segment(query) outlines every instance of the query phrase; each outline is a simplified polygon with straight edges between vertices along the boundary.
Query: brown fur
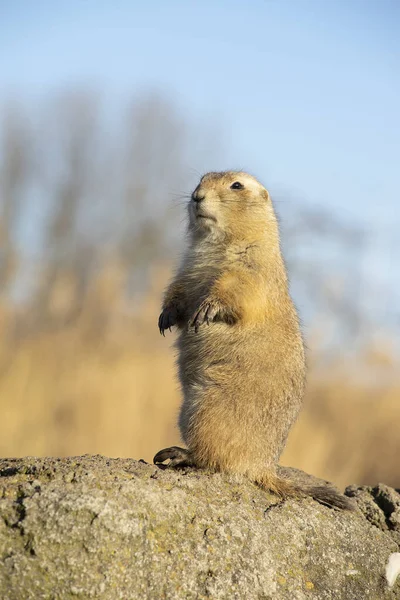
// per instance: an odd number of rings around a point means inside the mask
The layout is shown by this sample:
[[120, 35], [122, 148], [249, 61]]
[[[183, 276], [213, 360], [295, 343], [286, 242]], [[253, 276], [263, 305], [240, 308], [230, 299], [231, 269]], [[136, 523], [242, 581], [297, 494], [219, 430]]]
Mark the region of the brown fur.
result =
[[[243, 474], [264, 488], [274, 492], [283, 498], [308, 494], [328, 504], [343, 507], [346, 503], [344, 497], [329, 489], [324, 494], [321, 488], [301, 488], [276, 476], [276, 466], [285, 445], [288, 433], [302, 406], [306, 374], [304, 349], [297, 314], [289, 293], [286, 269], [281, 255], [278, 224], [268, 192], [256, 179], [246, 173], [230, 172], [209, 173], [202, 178], [189, 203], [189, 243], [181, 266], [166, 292], [159, 323], [161, 332], [173, 325], [178, 325], [179, 374], [184, 397], [179, 420], [180, 430], [192, 464], [226, 472]], [[233, 182], [240, 182], [244, 189], [231, 189]]]

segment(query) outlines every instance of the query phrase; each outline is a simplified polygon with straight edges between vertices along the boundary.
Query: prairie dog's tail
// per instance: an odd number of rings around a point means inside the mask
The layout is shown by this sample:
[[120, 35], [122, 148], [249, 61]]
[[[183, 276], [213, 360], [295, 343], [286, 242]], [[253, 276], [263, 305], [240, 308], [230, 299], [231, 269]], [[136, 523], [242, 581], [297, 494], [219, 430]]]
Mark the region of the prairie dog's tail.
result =
[[310, 496], [317, 501], [322, 504], [332, 508], [337, 508], [343, 510], [355, 510], [355, 506], [351, 500], [336, 490], [332, 486], [326, 485], [299, 485], [287, 479], [283, 479], [274, 473], [270, 472], [255, 482], [263, 489], [271, 491], [283, 499], [290, 498], [300, 498], [306, 496]]

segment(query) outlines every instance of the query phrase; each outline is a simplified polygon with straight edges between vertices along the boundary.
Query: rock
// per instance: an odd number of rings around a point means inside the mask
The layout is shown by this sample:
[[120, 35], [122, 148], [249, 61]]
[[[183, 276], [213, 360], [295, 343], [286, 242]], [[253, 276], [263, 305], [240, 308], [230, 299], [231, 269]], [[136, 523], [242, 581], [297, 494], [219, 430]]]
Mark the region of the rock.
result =
[[379, 484], [374, 487], [361, 486], [363, 487], [352, 486], [346, 487], [346, 495], [355, 498], [360, 509], [369, 522], [376, 526], [383, 531], [388, 531], [400, 547], [400, 490], [395, 490], [383, 484]]
[[[346, 493], [354, 498], [360, 510], [345, 512], [329, 509], [308, 498], [277, 503], [276, 497], [267, 494], [243, 478], [190, 470], [178, 472], [163, 470], [139, 461], [91, 456], [72, 458], [25, 458], [0, 461], [0, 594], [1, 600], [118, 599], [252, 599], [380, 600], [400, 598], [400, 576], [390, 588], [385, 574], [390, 556], [399, 551], [399, 524], [400, 494], [383, 484], [372, 488], [351, 486]], [[281, 468], [283, 475], [316, 481], [302, 472]]]

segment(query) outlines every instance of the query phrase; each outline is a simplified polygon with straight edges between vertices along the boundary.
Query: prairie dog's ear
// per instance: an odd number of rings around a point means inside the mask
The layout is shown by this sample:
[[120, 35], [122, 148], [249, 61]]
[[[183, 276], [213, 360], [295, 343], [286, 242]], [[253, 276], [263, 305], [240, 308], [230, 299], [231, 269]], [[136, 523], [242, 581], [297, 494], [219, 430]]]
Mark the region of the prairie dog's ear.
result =
[[270, 201], [270, 196], [268, 191], [264, 188], [263, 190], [262, 188], [261, 194], [264, 199], [268, 202]]

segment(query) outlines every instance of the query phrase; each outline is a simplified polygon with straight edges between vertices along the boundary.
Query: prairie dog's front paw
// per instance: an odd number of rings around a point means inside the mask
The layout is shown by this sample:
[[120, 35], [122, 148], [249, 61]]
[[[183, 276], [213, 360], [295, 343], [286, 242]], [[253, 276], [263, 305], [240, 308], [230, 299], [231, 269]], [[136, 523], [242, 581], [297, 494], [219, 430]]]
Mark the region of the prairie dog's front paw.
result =
[[222, 311], [222, 306], [219, 301], [209, 299], [202, 302], [202, 303], [189, 322], [189, 328], [193, 326], [197, 333], [199, 327], [205, 323], [209, 324]]
[[160, 315], [158, 323], [159, 330], [162, 335], [165, 336], [164, 330], [168, 329], [171, 330], [171, 327], [177, 323], [177, 310], [173, 305], [165, 307]]

